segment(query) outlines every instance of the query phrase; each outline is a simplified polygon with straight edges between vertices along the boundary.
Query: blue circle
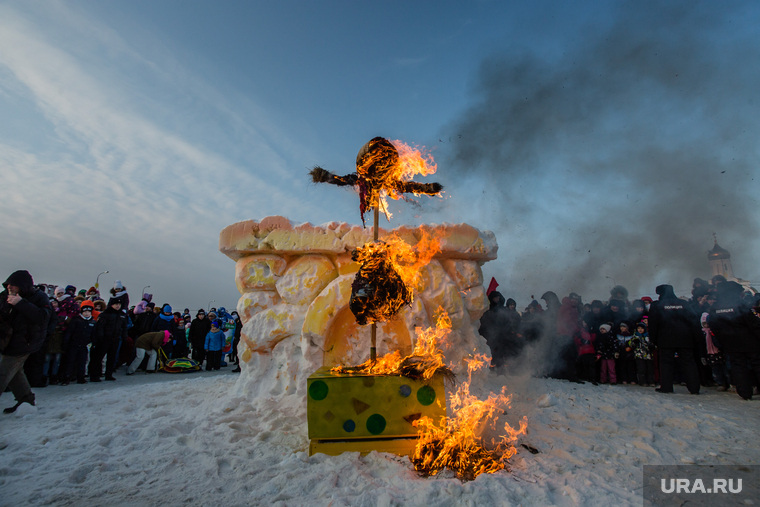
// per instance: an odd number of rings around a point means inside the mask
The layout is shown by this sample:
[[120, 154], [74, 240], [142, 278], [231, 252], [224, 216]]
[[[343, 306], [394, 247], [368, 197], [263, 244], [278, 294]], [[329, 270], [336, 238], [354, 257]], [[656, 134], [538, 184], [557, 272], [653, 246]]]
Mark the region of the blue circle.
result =
[[409, 397], [412, 391], [411, 387], [405, 384], [401, 386], [400, 385], [399, 392], [402, 397]]
[[354, 421], [349, 419], [350, 420], [346, 420], [343, 424], [343, 430], [349, 433], [353, 432], [355, 429], [356, 425]]

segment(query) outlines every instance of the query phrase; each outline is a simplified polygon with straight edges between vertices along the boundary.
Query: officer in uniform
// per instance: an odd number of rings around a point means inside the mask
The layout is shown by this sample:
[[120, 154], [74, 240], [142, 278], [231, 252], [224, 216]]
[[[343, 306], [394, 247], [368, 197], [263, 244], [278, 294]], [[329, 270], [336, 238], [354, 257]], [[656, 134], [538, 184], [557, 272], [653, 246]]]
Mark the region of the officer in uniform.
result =
[[659, 300], [651, 305], [649, 317], [649, 332], [650, 340], [659, 348], [660, 372], [660, 387], [655, 391], [663, 393], [672, 393], [676, 354], [690, 394], [699, 394], [699, 375], [695, 355], [700, 335], [699, 320], [687, 301], [677, 298], [671, 285], [661, 285], [656, 288], [656, 292], [659, 296]]

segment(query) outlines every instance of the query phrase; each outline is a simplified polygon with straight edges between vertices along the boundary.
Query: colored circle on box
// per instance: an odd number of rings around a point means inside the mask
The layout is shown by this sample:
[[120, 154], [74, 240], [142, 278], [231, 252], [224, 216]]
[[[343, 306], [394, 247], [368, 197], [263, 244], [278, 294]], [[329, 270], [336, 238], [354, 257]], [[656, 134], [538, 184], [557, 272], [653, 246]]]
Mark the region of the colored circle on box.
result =
[[382, 415], [378, 414], [374, 414], [368, 417], [366, 425], [368, 431], [373, 435], [377, 435], [383, 432], [386, 426], [386, 420]]
[[346, 420], [343, 424], [343, 428], [346, 432], [350, 433], [354, 431], [356, 427], [356, 425], [354, 421], [349, 419], [350, 420]]
[[327, 384], [321, 380], [317, 380], [312, 382], [308, 390], [309, 396], [313, 399], [318, 401], [322, 400], [326, 398], [329, 390]]
[[411, 394], [412, 390], [410, 386], [405, 384], [400, 386], [399, 391], [400, 395], [405, 398], [409, 396]]
[[431, 387], [426, 385], [417, 390], [417, 398], [420, 403], [425, 406], [431, 405], [435, 401], [436, 397], [436, 391]]

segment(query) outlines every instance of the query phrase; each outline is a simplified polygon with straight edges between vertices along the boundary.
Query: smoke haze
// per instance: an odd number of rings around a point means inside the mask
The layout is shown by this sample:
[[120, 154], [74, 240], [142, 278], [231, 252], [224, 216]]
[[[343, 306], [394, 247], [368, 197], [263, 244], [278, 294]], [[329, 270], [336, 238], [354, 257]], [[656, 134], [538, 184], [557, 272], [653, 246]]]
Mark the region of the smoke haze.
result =
[[681, 294], [690, 290], [693, 278], [711, 276], [706, 256], [716, 232], [720, 245], [732, 252], [734, 275], [755, 281], [759, 279], [751, 254], [758, 246], [757, 182], [760, 105], [757, 92], [760, 81], [760, 61], [756, 39], [757, 15], [743, 12], [743, 3], [721, 3], [722, 11], [708, 10], [703, 2], [652, 3], [634, 2], [623, 5], [606, 27], [577, 26], [587, 42], [569, 42], [561, 54], [540, 57], [530, 50], [511, 50], [490, 56], [483, 62], [474, 89], [474, 103], [449, 127], [450, 151], [442, 163], [458, 180], [451, 186], [470, 188], [484, 218], [479, 227], [493, 229], [500, 243], [499, 260], [485, 265], [486, 274], [496, 276], [506, 297], [516, 296], [520, 310], [527, 302], [528, 292], [537, 296], [552, 289], [561, 297], [574, 290], [585, 298], [609, 299], [609, 289], [616, 284], [627, 286], [632, 296], [651, 294], [659, 283], [672, 283]]

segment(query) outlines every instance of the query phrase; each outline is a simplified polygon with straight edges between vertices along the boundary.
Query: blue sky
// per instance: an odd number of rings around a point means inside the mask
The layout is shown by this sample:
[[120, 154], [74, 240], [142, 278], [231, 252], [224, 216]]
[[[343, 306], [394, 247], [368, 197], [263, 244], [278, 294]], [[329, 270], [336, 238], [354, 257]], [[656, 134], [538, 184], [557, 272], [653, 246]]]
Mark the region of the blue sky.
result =
[[234, 306], [238, 296], [234, 283], [234, 263], [217, 251], [219, 230], [236, 221], [281, 214], [298, 223], [360, 222], [357, 196], [348, 190], [310, 184], [307, 172], [315, 164], [342, 175], [354, 171], [356, 151], [377, 134], [431, 148], [439, 172], [426, 180], [445, 184], [446, 199], [419, 198], [420, 206], [392, 201], [392, 225], [462, 221], [498, 234], [500, 258], [484, 267], [521, 306], [548, 290], [580, 292], [587, 300], [606, 297], [613, 279], [639, 296], [666, 282], [688, 291], [694, 276], [709, 277], [706, 255], [714, 234], [731, 253], [737, 276], [760, 281], [754, 254], [758, 247], [758, 135], [760, 63], [757, 44], [758, 8], [751, 2], [353, 2], [160, 1], [0, 1], [0, 206], [1, 270], [29, 269], [37, 281], [90, 287], [102, 270], [102, 287], [120, 278], [136, 302], [142, 286], [176, 307]]

